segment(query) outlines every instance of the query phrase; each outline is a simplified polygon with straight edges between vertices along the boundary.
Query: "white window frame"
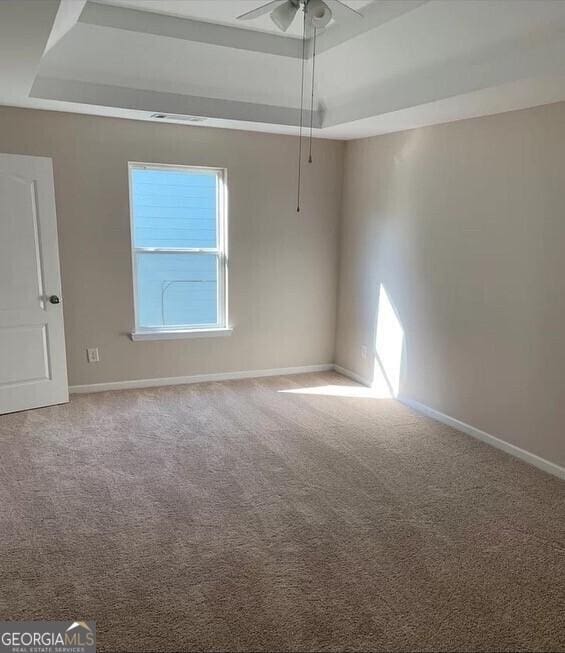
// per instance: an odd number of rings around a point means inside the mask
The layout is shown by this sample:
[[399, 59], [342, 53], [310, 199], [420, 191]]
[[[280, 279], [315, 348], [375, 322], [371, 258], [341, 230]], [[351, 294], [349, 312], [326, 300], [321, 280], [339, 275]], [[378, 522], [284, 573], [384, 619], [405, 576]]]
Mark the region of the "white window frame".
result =
[[[170, 164], [160, 164], [137, 162], [128, 162], [131, 249], [134, 303], [135, 328], [131, 335], [132, 340], [152, 340], [222, 336], [231, 334], [232, 330], [228, 325], [228, 260], [227, 187], [227, 169], [223, 168]], [[133, 178], [132, 174], [134, 170], [183, 171], [213, 171], [217, 177], [216, 219], [217, 237], [217, 248], [135, 247], [135, 222], [133, 206]], [[138, 300], [136, 258], [136, 253], [188, 253], [197, 255], [206, 254], [214, 254], [217, 258], [218, 273], [217, 286], [217, 314], [218, 320], [216, 324], [206, 325], [157, 326], [147, 327], [140, 326], [138, 316]]]

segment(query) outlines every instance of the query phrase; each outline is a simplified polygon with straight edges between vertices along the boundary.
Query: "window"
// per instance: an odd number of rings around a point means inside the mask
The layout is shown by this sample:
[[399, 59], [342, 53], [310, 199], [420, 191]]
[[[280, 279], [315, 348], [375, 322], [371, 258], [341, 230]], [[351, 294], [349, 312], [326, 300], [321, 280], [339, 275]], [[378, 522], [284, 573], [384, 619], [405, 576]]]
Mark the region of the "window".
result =
[[132, 339], [151, 339], [197, 335], [223, 335], [229, 332], [227, 325], [227, 259], [225, 170], [221, 169], [130, 163], [129, 168], [131, 223], [135, 303], [135, 330]]

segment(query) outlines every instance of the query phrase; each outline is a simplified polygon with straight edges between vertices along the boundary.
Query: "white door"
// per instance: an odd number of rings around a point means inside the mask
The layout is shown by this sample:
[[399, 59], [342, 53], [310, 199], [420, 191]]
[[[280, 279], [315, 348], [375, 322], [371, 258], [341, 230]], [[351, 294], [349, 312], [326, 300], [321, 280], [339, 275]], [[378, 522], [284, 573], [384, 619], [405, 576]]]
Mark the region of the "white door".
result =
[[50, 158], [0, 154], [0, 414], [64, 402], [68, 402], [68, 391], [57, 233], [52, 163]]

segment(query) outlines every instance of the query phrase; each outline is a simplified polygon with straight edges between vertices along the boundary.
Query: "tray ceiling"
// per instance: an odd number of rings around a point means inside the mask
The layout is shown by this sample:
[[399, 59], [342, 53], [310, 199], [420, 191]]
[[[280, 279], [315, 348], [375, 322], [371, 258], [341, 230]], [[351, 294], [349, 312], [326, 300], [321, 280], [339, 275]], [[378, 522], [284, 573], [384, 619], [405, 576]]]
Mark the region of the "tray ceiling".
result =
[[[301, 41], [294, 37], [272, 32], [268, 16], [266, 25], [235, 22], [235, 15], [261, 4], [260, 0], [49, 0], [1, 0], [0, 5], [0, 104], [13, 105], [151, 120], [154, 113], [202, 117], [202, 125], [296, 134], [299, 121]], [[347, 3], [363, 10], [364, 20], [332, 24], [319, 36], [313, 121], [315, 137], [355, 138], [565, 100], [565, 2], [558, 0], [353, 0]], [[307, 98], [310, 90], [311, 41], [307, 48]]]

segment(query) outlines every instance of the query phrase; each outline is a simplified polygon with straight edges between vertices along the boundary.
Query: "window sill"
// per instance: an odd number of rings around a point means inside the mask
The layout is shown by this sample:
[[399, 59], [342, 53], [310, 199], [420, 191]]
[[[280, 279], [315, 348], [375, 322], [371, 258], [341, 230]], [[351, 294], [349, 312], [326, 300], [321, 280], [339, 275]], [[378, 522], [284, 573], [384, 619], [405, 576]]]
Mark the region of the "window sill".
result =
[[187, 330], [149, 330], [132, 332], [130, 335], [132, 341], [167, 340], [196, 338], [222, 337], [232, 335], [233, 329], [229, 327], [224, 328], [193, 329]]

